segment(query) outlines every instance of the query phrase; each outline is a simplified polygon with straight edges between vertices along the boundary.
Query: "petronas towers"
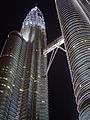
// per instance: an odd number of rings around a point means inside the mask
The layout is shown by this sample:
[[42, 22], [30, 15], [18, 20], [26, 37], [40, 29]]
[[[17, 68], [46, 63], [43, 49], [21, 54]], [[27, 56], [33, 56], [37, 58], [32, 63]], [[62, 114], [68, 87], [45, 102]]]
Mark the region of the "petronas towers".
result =
[[64, 43], [66, 50], [67, 58], [71, 75], [72, 79], [73, 88], [74, 90], [74, 94], [76, 98], [77, 107], [79, 114], [79, 119], [82, 120], [90, 120], [90, 1], [88, 0], [56, 0], [56, 4], [61, 27], [63, 36], [64, 38]]
[[47, 40], [46, 38], [45, 25], [44, 19], [42, 14], [40, 10], [36, 7], [29, 12], [24, 21], [20, 32], [14, 31], [9, 34], [1, 54], [0, 61], [0, 120], [48, 120], [48, 83], [46, 73], [47, 61], [47, 57], [43, 55], [43, 48], [45, 48]]
[[[46, 71], [47, 71], [47, 56], [43, 54], [43, 49], [47, 47], [47, 42], [45, 25], [44, 18], [42, 13], [37, 6], [35, 8], [31, 9], [31, 10], [26, 17], [22, 25], [20, 32], [14, 31], [13, 31], [9, 34], [2, 51], [1, 53], [0, 60], [0, 120], [49, 120], [48, 99], [48, 83]], [[56, 0], [55, 2], [59, 20], [62, 33], [62, 39], [64, 39], [65, 50], [66, 52], [69, 67], [72, 80], [73, 87], [77, 105], [77, 109], [79, 113], [79, 120], [90, 120], [90, 1], [88, 0]], [[57, 44], [62, 45], [60, 44], [62, 43], [59, 44], [59, 39]], [[52, 43], [57, 45], [56, 42]]]

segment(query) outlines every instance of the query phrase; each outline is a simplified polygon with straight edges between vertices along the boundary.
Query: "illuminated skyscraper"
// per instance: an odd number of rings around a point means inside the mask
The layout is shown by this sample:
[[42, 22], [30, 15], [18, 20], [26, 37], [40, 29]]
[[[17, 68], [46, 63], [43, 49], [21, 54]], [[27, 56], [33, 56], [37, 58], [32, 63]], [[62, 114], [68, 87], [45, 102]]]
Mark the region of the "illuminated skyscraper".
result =
[[59, 18], [62, 31], [64, 39], [65, 46], [67, 53], [67, 57], [69, 66], [72, 79], [73, 86], [74, 92], [76, 99], [77, 107], [79, 114], [79, 119], [82, 120], [90, 120], [90, 1], [88, 0], [56, 0], [56, 4]]
[[43, 16], [40, 10], [36, 7], [29, 12], [24, 21], [20, 32], [18, 32], [14, 31], [9, 34], [7, 39], [6, 41], [0, 57], [0, 120], [47, 120], [49, 119], [48, 112], [48, 83], [46, 73], [47, 61], [47, 57], [43, 55], [43, 50], [46, 46], [46, 39], [45, 24]]

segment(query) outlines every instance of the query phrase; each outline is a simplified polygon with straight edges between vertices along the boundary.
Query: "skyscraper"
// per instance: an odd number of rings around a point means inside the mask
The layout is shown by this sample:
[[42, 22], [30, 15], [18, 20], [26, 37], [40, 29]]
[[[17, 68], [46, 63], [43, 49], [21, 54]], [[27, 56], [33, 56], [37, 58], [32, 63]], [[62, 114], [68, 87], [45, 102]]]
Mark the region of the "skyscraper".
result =
[[72, 81], [74, 92], [76, 99], [77, 107], [79, 114], [79, 119], [82, 120], [90, 120], [90, 13], [89, 15], [90, 9], [90, 4], [89, 0], [56, 0], [56, 4], [59, 18], [62, 31], [62, 32], [64, 39], [65, 47], [66, 49], [68, 62], [72, 79]]
[[47, 57], [43, 55], [43, 50], [46, 46], [46, 41], [45, 24], [43, 16], [40, 10], [36, 7], [29, 12], [24, 21], [20, 32], [14, 31], [9, 34], [4, 46], [3, 50], [2, 50], [0, 58], [0, 120], [47, 120], [49, 119], [48, 112], [48, 83], [46, 74], [47, 58]]

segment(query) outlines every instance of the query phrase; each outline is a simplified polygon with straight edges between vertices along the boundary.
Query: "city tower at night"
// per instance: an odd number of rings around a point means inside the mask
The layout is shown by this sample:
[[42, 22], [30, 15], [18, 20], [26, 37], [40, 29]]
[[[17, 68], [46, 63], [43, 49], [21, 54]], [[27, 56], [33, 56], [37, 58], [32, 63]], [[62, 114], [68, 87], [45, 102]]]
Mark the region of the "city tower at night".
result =
[[[55, 3], [59, 21], [62, 35], [52, 42], [47, 45], [46, 30], [45, 25], [44, 18], [42, 13], [37, 6], [32, 9], [31, 10], [26, 17], [22, 25], [20, 32], [14, 31], [10, 32], [6, 40], [0, 56], [0, 120], [49, 120], [48, 89], [48, 80], [47, 78], [48, 72], [51, 66], [55, 56], [59, 48], [64, 52], [67, 57], [68, 64], [71, 77], [72, 81], [75, 98], [77, 106], [77, 110], [79, 114], [79, 120], [90, 120], [90, 0], [55, 0]], [[52, 51], [51, 56], [47, 66], [47, 54], [51, 52]], [[64, 47], [60, 46], [64, 43]], [[73, 120], [77, 120], [74, 117]], [[58, 95], [59, 93], [61, 91], [58, 91]]]
[[45, 24], [43, 16], [40, 10], [36, 7], [29, 12], [24, 21], [20, 32], [14, 31], [9, 34], [2, 51], [0, 59], [0, 120], [47, 120], [49, 119], [48, 112], [48, 83], [46, 73], [47, 61], [47, 57], [43, 55], [43, 48], [45, 48], [47, 42], [45, 28]]

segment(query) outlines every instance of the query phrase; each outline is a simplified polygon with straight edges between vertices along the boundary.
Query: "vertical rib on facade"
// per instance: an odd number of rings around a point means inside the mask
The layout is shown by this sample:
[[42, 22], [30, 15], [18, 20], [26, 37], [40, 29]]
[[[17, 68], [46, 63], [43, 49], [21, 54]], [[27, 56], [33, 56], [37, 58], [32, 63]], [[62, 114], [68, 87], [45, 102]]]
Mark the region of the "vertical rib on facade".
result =
[[[39, 28], [41, 27], [35, 26], [31, 26], [34, 28], [30, 29], [35, 31], [35, 36], [33, 38], [33, 42], [31, 43], [27, 42], [27, 48], [25, 64], [25, 71], [24, 78], [23, 89], [22, 98], [21, 102], [20, 115], [19, 119], [22, 120], [24, 119], [29, 120], [29, 119], [34, 120], [38, 119], [39, 120], [46, 120], [50, 119], [48, 117], [48, 86], [46, 74], [47, 59], [48, 58], [43, 55], [43, 49], [41, 48], [45, 47], [46, 41], [46, 37], [45, 32], [44, 32]], [[34, 34], [29, 35], [31, 36]], [[33, 33], [33, 32], [34, 31], [30, 32]], [[28, 71], [28, 76], [27, 74]]]
[[48, 112], [48, 86], [46, 73], [47, 61], [45, 60], [48, 58], [43, 55], [43, 49], [46, 45], [46, 40], [45, 25], [43, 16], [40, 10], [36, 7], [29, 12], [24, 21], [23, 24], [21, 31], [21, 33], [23, 37], [27, 42], [26, 58], [25, 65], [26, 69], [25, 71], [25, 75], [26, 77], [27, 76], [27, 70], [28, 72], [28, 77], [29, 78], [25, 77], [24, 80], [23, 87], [22, 99], [21, 101], [20, 118], [18, 119], [22, 120], [24, 119], [27, 120], [47, 120], [49, 119]]
[[[0, 120], [9, 120], [7, 119], [11, 120], [15, 118], [17, 112], [17, 108], [19, 95], [19, 88], [21, 84], [21, 83], [20, 79], [21, 80], [17, 74], [19, 73], [17, 73], [19, 58], [21, 49], [22, 41], [22, 40], [19, 34], [15, 32], [12, 32], [9, 36], [5, 46], [1, 55], [0, 62]], [[16, 80], [16, 75], [19, 78], [17, 79]]]
[[60, 21], [61, 26], [62, 28], [62, 32], [64, 37], [66, 50], [67, 50], [67, 56], [70, 69], [71, 73], [73, 86], [76, 99], [77, 107], [81, 117], [80, 116], [80, 120], [88, 120], [89, 117], [90, 119], [90, 113], [86, 111], [90, 110], [90, 26], [86, 18], [81, 10], [75, 2], [77, 1], [75, 0], [56, 0], [56, 4], [58, 9], [58, 13]]
[[90, 19], [90, 4], [89, 0], [77, 0], [77, 1], [80, 5], [89, 19]]
[[23, 26], [20, 32], [21, 33], [15, 32], [11, 32], [4, 48], [1, 55], [0, 60], [0, 120], [47, 120], [49, 119], [48, 112], [48, 85], [46, 73], [47, 61], [47, 57], [43, 55], [43, 49], [46, 45], [46, 35], [45, 30], [44, 19], [42, 14], [40, 10], [36, 7], [31, 10], [31, 11], [24, 21]]

